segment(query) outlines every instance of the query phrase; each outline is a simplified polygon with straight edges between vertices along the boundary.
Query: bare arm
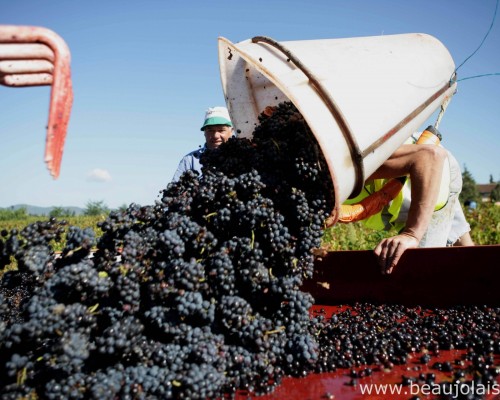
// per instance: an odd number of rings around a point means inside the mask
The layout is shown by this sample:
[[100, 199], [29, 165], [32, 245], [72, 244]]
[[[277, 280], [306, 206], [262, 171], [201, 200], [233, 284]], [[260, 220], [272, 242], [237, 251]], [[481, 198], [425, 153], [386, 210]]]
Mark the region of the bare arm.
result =
[[408, 175], [411, 181], [411, 193], [412, 199], [405, 228], [401, 233], [393, 237], [382, 240], [375, 249], [376, 254], [383, 273], [391, 273], [406, 249], [417, 247], [429, 225], [439, 193], [442, 171], [447, 155], [444, 149], [435, 145], [402, 145], [393, 155], [372, 174], [369, 179], [390, 178]]

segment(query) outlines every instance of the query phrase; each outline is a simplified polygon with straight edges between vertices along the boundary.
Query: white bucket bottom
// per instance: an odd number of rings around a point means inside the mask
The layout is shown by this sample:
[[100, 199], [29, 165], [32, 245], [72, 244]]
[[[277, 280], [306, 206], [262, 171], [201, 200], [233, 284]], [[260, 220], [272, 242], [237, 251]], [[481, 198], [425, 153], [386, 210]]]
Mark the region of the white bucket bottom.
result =
[[335, 212], [348, 197], [358, 193], [366, 179], [410, 136], [421, 126], [442, 103], [453, 95], [456, 89], [453, 60], [441, 42], [429, 35], [417, 33], [385, 36], [279, 42], [265, 37], [258, 37], [234, 44], [224, 38], [219, 38], [219, 60], [222, 84], [228, 108], [239, 137], [250, 137], [259, 122], [258, 117], [267, 106], [275, 106], [284, 101], [291, 101], [303, 115], [320, 146], [328, 166], [334, 189]]

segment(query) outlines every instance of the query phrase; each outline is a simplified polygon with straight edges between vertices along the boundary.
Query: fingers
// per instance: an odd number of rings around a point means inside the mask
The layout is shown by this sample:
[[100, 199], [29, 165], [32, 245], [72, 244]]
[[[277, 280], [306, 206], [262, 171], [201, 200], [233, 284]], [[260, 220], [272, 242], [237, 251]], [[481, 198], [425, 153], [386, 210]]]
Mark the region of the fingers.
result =
[[382, 274], [391, 274], [394, 270], [401, 258], [404, 252], [408, 248], [415, 247], [419, 244], [414, 238], [403, 235], [398, 235], [394, 237], [382, 240], [374, 251], [377, 257], [379, 266], [380, 266]]
[[394, 252], [390, 253], [387, 257], [385, 274], [391, 274], [398, 263], [404, 251], [404, 247], [400, 244], [402, 243], [397, 243]]
[[335, 223], [335, 218], [331, 216], [329, 216], [325, 221], [324, 223], [326, 228], [328, 228], [332, 227]]
[[329, 228], [335, 225], [339, 218], [339, 217], [338, 213], [336, 209], [334, 209], [324, 222], [325, 228]]
[[396, 241], [388, 239], [385, 239], [379, 244], [375, 250], [375, 253], [378, 257], [378, 262], [381, 269], [381, 274], [390, 274], [393, 270], [400, 258], [403, 251], [398, 251], [400, 243]]

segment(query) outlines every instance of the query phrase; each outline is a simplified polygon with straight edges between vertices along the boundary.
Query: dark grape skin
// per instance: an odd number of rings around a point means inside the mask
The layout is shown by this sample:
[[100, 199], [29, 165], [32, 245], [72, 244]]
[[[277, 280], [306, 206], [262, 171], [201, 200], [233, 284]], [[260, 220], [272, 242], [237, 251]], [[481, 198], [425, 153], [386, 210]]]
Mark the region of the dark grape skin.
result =
[[[110, 383], [111, 393], [129, 395], [140, 385], [148, 387], [145, 378], [149, 370], [139, 365], [153, 367], [158, 363], [171, 369], [170, 387], [161, 389], [176, 396], [193, 396], [192, 391], [211, 395], [240, 387], [251, 388], [257, 392], [269, 391], [276, 382], [280, 381], [283, 371], [279, 364], [285, 357], [286, 330], [282, 323], [290, 309], [281, 306], [288, 290], [297, 290], [302, 278], [313, 269], [308, 247], [319, 235], [309, 228], [313, 219], [327, 211], [311, 204], [299, 181], [293, 187], [283, 181], [279, 190], [269, 189], [273, 173], [253, 168], [263, 152], [256, 144], [241, 140], [228, 142], [222, 162], [206, 159], [204, 176], [190, 172], [164, 190], [160, 201], [151, 206], [130, 205], [125, 212], [114, 212], [100, 226], [103, 232], [90, 259], [89, 251], [96, 241], [92, 232], [74, 227], [67, 228], [67, 245], [57, 260], [46, 245], [59, 234], [57, 220], [48, 225], [37, 224], [25, 230], [25, 241], [15, 252], [19, 260], [26, 259], [26, 273], [37, 276], [26, 296], [26, 304], [37, 310], [57, 310], [56, 304], [82, 304], [93, 317], [82, 332], [68, 336], [68, 344], [90, 341], [96, 345], [88, 349], [82, 362], [74, 365], [82, 375], [79, 379], [62, 379], [63, 387], [54, 384], [55, 375], [38, 373], [36, 364], [24, 385], [33, 384], [39, 394], [70, 393], [72, 385], [87, 386], [102, 374], [128, 380], [132, 371], [135, 377], [120, 392]], [[21, 308], [19, 313], [22, 325], [11, 325], [4, 331], [13, 351], [21, 351], [14, 338], [35, 329], [43, 346], [27, 346], [25, 358], [43, 360], [54, 359], [58, 348], [49, 335], [53, 326], [62, 331], [72, 319], [48, 318], [46, 327], [41, 328], [42, 319], [36, 319]], [[231, 361], [232, 348], [247, 352], [245, 369]], [[166, 346], [175, 343], [185, 363], [173, 364]], [[234, 304], [247, 305], [246, 312], [238, 319]], [[206, 374], [214, 376], [214, 371], [230, 378], [206, 379]], [[288, 113], [291, 106], [283, 105], [282, 111]], [[288, 157], [288, 167], [297, 164]], [[243, 170], [228, 172], [236, 165]], [[295, 204], [300, 204], [301, 212], [297, 214]], [[207, 333], [193, 335], [200, 328]], [[295, 203], [287, 201], [291, 192]], [[156, 353], [148, 348], [167, 350]], [[228, 299], [243, 299], [236, 304]], [[280, 130], [280, 124], [274, 124], [274, 130]], [[150, 387], [150, 395], [159, 389]], [[295, 309], [292, 319], [301, 312]], [[269, 143], [263, 137], [262, 147]], [[281, 123], [286, 123], [286, 117], [281, 116]], [[217, 168], [210, 168], [211, 161]]]
[[[303, 279], [311, 276], [315, 265], [312, 250], [320, 244], [323, 220], [332, 208], [333, 190], [321, 152], [304, 120], [291, 103], [282, 103], [270, 114], [262, 114], [252, 140], [232, 139], [218, 149], [204, 152], [202, 174], [190, 171], [161, 191], [160, 199], [150, 206], [131, 204], [126, 210], [113, 212], [100, 224], [103, 234], [98, 240], [92, 231], [67, 226], [65, 249], [57, 256], [50, 246], [63, 237], [66, 223], [53, 219], [32, 224], [22, 231], [0, 232], [0, 269], [16, 258], [19, 270], [2, 273], [0, 291], [0, 398], [13, 398], [123, 398], [210, 398], [233, 395], [238, 388], [256, 395], [272, 391], [285, 375], [299, 376], [345, 368], [356, 382], [372, 374], [373, 368], [402, 364], [413, 350], [425, 350], [427, 365], [435, 365], [433, 358], [443, 348], [465, 349], [470, 369], [462, 379], [470, 383], [476, 370], [485, 384], [500, 373], [491, 354], [500, 354], [498, 307], [459, 307], [423, 314], [418, 308], [360, 303], [327, 319], [324, 313], [311, 318], [308, 312], [315, 299], [300, 290]], [[458, 376], [460, 365], [447, 365], [443, 367]], [[435, 376], [425, 375], [425, 382], [435, 382]]]

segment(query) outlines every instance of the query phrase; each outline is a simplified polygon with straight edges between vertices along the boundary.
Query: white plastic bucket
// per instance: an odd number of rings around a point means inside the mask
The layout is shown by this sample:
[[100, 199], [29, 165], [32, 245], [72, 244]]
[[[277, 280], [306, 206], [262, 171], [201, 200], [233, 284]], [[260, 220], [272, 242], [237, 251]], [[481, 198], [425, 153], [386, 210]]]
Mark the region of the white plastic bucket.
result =
[[455, 66], [451, 56], [442, 43], [430, 35], [417, 33], [369, 37], [278, 42], [262, 36], [234, 44], [225, 38], [219, 37], [219, 62], [223, 89], [228, 109], [239, 136], [250, 137], [258, 123], [258, 116], [266, 107], [276, 105], [284, 101], [291, 101], [305, 118], [321, 148], [328, 165], [335, 193], [335, 212], [347, 198], [358, 193], [364, 182], [406, 139], [420, 127], [443, 102], [454, 94], [456, 87], [454, 76]]

